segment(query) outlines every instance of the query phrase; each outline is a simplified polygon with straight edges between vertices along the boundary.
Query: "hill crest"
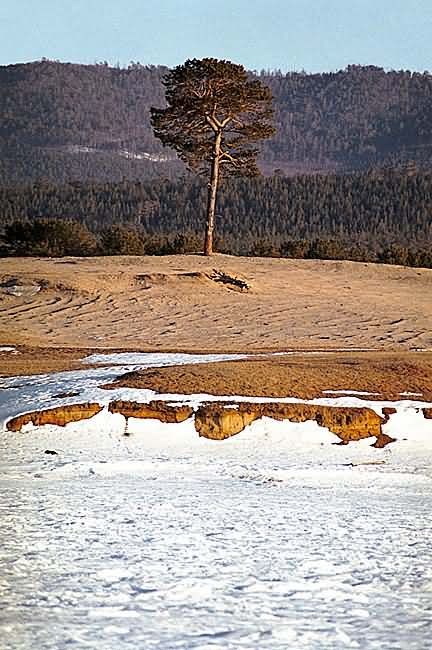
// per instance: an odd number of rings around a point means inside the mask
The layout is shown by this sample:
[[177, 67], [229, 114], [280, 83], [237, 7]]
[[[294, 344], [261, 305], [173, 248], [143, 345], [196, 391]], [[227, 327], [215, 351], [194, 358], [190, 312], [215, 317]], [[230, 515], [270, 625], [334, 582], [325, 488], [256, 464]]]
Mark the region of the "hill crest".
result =
[[[43, 178], [55, 182], [78, 180], [120, 181], [124, 178], [132, 180], [158, 177], [175, 178], [186, 171], [173, 152], [163, 148], [153, 135], [149, 118], [150, 106], [163, 106], [164, 96], [161, 78], [167, 69], [162, 66], [145, 66], [135, 63], [126, 68], [111, 67], [106, 64], [84, 65], [43, 60], [34, 63], [0, 66], [0, 172], [4, 183], [30, 182]], [[373, 166], [401, 166], [412, 160], [421, 168], [432, 168], [432, 77], [428, 72], [386, 71], [379, 67], [353, 65], [337, 72], [307, 74], [302, 72], [281, 73], [261, 71], [258, 76], [272, 91], [274, 99], [276, 136], [260, 145], [260, 167], [265, 174], [323, 173], [364, 169]]]

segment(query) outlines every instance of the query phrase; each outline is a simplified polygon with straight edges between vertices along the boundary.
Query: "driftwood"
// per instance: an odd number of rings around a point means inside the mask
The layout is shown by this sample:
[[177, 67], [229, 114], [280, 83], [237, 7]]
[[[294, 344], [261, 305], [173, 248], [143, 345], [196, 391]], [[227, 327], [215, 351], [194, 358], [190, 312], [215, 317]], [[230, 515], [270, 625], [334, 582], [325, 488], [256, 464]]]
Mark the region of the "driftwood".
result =
[[241, 290], [249, 290], [249, 285], [243, 280], [234, 276], [232, 276], [222, 271], [216, 270], [218, 269], [213, 269], [213, 273], [210, 277], [213, 281], [218, 282], [229, 285], [232, 287], [237, 288]]

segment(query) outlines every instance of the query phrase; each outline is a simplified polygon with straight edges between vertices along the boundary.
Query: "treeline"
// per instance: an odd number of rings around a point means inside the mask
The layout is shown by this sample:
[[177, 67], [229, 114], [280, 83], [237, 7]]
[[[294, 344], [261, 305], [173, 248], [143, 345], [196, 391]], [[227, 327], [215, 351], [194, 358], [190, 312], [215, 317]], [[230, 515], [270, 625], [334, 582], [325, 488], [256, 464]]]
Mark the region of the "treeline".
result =
[[[63, 184], [72, 179], [80, 181], [118, 182], [124, 179], [174, 178], [185, 172], [184, 167], [170, 150], [164, 149], [154, 137], [150, 125], [150, 107], [165, 104], [161, 78], [167, 69], [160, 66], [145, 66], [135, 63], [126, 68], [113, 68], [104, 63], [88, 66], [42, 60], [36, 63], [0, 66], [0, 177], [3, 183], [20, 183], [43, 179]], [[404, 71], [386, 71], [374, 66], [350, 66], [344, 71], [319, 74], [268, 72], [255, 73], [272, 91], [274, 100], [276, 135], [260, 145], [260, 166], [267, 175], [279, 169], [281, 174], [351, 171], [384, 164], [396, 167], [412, 159], [420, 169], [432, 168], [432, 74]]]
[[[120, 225], [114, 225], [97, 232], [92, 232], [83, 224], [71, 220], [51, 219], [36, 219], [32, 222], [15, 221], [6, 226], [0, 238], [0, 256], [35, 256], [40, 257], [134, 255], [167, 255], [201, 253], [201, 239], [196, 235], [147, 235], [142, 229]], [[349, 244], [345, 241], [334, 239], [319, 239], [305, 240], [287, 239], [278, 246], [272, 240], [251, 242], [249, 250], [244, 253], [249, 256], [268, 257], [279, 257], [303, 259], [346, 260], [383, 263], [428, 268], [432, 268], [432, 248], [408, 247], [396, 244], [380, 247], [375, 251], [358, 244]], [[232, 253], [230, 247], [219, 237], [216, 241], [216, 246], [221, 252]]]
[[[292, 178], [279, 177], [230, 180], [222, 184], [218, 199], [216, 232], [223, 238], [231, 238], [236, 252], [240, 253], [248, 248], [248, 239], [258, 240], [269, 239], [277, 243], [278, 239], [294, 238], [298, 239], [333, 238], [362, 240], [371, 244], [374, 242], [412, 244], [430, 242], [432, 238], [432, 173], [399, 174], [375, 169], [373, 172], [344, 175], [305, 176]], [[205, 181], [194, 178], [184, 178], [177, 181], [132, 182], [126, 181], [118, 184], [82, 183], [75, 182], [64, 185], [41, 183], [0, 188], [0, 226], [14, 220], [31, 220], [37, 217], [72, 219], [82, 222], [95, 231], [115, 223], [126, 223], [141, 227], [148, 234], [166, 233], [181, 234], [202, 232], [207, 190]]]
[[[432, 172], [402, 174], [384, 170], [375, 170], [365, 173], [313, 176], [259, 178], [227, 181], [222, 185], [218, 202], [216, 224], [216, 245], [218, 251], [244, 255], [276, 255], [300, 257], [324, 257], [390, 261], [396, 256], [400, 262], [426, 266], [432, 240]], [[186, 177], [176, 182], [164, 180], [142, 183], [125, 181], [119, 184], [81, 183], [76, 182], [60, 186], [48, 183], [0, 188], [0, 222], [10, 243], [12, 235], [9, 226], [15, 222], [33, 223], [42, 219], [67, 220], [78, 222], [94, 233], [98, 241], [95, 250], [115, 252], [115, 246], [99, 245], [102, 231], [122, 225], [133, 231], [145, 244], [138, 244], [137, 253], [177, 252], [199, 251], [201, 247], [207, 189], [203, 181]], [[15, 247], [15, 254], [41, 254], [23, 250]], [[121, 252], [136, 252], [126, 248]]]
[[0, 236], [0, 255], [5, 256], [55, 257], [72, 256], [116, 255], [163, 255], [196, 252], [198, 248], [198, 242], [191, 237], [188, 238], [182, 235], [148, 236], [142, 230], [122, 225], [113, 225], [96, 232], [89, 230], [86, 225], [72, 220], [52, 219], [39, 218], [32, 221], [15, 221], [7, 225]]

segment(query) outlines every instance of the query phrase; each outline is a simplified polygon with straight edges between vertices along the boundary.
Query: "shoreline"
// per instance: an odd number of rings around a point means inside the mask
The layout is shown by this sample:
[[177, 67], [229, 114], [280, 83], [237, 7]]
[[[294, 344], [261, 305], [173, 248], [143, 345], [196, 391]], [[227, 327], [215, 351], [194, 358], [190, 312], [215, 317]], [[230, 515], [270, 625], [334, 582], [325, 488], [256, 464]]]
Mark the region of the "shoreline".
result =
[[[137, 367], [131, 373], [122, 373], [119, 366], [119, 375], [114, 382], [102, 386], [106, 389], [125, 387], [150, 389], [160, 393], [186, 394], [241, 395], [252, 397], [280, 397], [291, 396], [301, 399], [310, 399], [347, 394], [364, 394], [377, 400], [399, 400], [406, 396], [413, 396], [426, 401], [432, 401], [432, 351], [325, 351], [291, 351], [253, 354], [243, 359], [215, 361], [196, 364], [184, 363], [180, 365], [139, 369], [140, 363], [126, 362], [122, 365]], [[92, 354], [148, 353], [148, 350], [135, 350], [96, 348], [42, 348], [14, 346], [16, 351], [0, 351], [0, 378], [36, 375], [118, 365], [108, 358], [102, 363], [86, 363], [82, 360]], [[163, 354], [159, 349], [151, 351]], [[207, 350], [201, 354], [214, 353]]]
[[243, 360], [221, 361], [214, 363], [193, 364], [136, 370], [125, 374], [102, 388], [111, 389], [122, 387], [148, 389], [167, 394], [210, 394], [214, 395], [279, 398], [288, 396], [300, 399], [312, 399], [336, 395], [364, 393], [370, 399], [394, 401], [413, 396], [426, 401], [432, 401], [432, 352], [402, 352], [398, 353], [382, 352], [378, 353], [372, 352], [323, 352], [317, 353], [297, 353], [258, 358], [250, 357]]

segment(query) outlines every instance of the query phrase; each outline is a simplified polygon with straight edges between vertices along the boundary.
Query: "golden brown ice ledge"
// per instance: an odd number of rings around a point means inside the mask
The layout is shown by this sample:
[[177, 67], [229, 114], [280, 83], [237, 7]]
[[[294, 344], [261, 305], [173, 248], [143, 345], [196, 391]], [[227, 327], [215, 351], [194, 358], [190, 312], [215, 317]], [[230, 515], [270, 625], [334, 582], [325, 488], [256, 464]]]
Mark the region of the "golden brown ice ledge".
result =
[[91, 418], [102, 410], [104, 407], [97, 403], [83, 403], [81, 404], [75, 404], [65, 405], [49, 409], [29, 412], [22, 414], [7, 421], [6, 426], [9, 431], [20, 431], [25, 425], [30, 424], [36, 426], [51, 425], [65, 426], [69, 423]]

